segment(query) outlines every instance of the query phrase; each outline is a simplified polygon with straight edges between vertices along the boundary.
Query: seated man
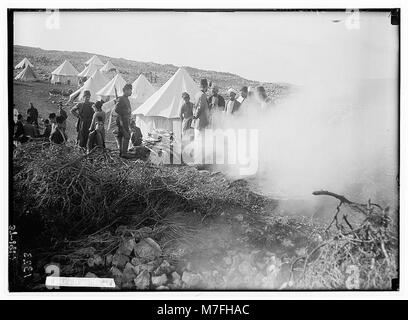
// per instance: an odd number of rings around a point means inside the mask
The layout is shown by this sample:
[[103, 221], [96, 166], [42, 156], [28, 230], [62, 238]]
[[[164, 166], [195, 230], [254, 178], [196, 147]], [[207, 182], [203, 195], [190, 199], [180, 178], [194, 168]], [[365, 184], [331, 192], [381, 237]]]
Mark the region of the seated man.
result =
[[45, 138], [48, 139], [50, 137], [52, 129], [49, 119], [46, 119], [42, 122], [44, 122], [44, 130], [43, 134], [40, 135], [41, 138]]
[[132, 145], [132, 147], [136, 147], [141, 145], [142, 143], [142, 139], [143, 137], [140, 128], [136, 126], [136, 124], [134, 120], [132, 120], [130, 124], [131, 134], [131, 138], [130, 138]]
[[100, 148], [105, 148], [104, 133], [103, 135], [104, 129], [104, 122], [102, 117], [98, 115], [95, 125], [95, 130], [91, 131], [88, 137], [87, 146], [87, 152], [90, 153], [93, 149], [97, 147]]
[[23, 117], [21, 114], [18, 114], [16, 123], [15, 125], [14, 140], [18, 142], [23, 143], [27, 142], [29, 139], [25, 134], [24, 130]]
[[28, 115], [27, 120], [25, 125], [24, 123], [23, 130], [24, 128], [24, 133], [27, 137], [34, 138], [38, 137], [39, 135], [39, 133], [37, 127], [34, 126], [34, 121], [32, 117]]
[[64, 117], [60, 116], [57, 116], [56, 119], [56, 125], [53, 131], [50, 136], [50, 141], [57, 144], [62, 144], [66, 142], [67, 141], [67, 137], [65, 132], [63, 130], [63, 124], [65, 120]]

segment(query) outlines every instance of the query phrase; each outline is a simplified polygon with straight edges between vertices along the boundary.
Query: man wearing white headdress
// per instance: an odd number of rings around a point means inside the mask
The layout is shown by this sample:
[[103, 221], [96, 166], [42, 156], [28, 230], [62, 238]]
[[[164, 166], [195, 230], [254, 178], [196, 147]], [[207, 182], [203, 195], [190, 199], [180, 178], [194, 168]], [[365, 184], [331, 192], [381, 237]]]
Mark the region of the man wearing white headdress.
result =
[[229, 98], [229, 99], [227, 103], [226, 104], [226, 108], [225, 110], [226, 114], [231, 115], [235, 113], [239, 110], [241, 104], [236, 100], [237, 95], [237, 91], [235, 89], [231, 88], [228, 90]]

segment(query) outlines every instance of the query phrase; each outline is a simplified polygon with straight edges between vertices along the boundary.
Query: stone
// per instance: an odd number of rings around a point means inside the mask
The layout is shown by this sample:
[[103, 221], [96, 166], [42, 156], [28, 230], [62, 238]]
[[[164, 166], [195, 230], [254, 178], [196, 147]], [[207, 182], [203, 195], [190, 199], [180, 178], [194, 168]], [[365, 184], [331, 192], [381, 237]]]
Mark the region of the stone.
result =
[[165, 273], [166, 274], [170, 273], [172, 270], [172, 268], [170, 264], [167, 260], [163, 260], [163, 261], [158, 268], [154, 271], [154, 275], [160, 275]]
[[131, 261], [131, 263], [133, 266], [137, 266], [141, 264], [141, 260], [139, 258], [135, 257], [133, 257]]
[[94, 254], [93, 260], [94, 258], [94, 263], [96, 266], [100, 266], [103, 265], [103, 260], [101, 256], [96, 254], [95, 256]]
[[123, 269], [126, 264], [130, 260], [128, 256], [116, 253], [113, 257], [112, 260], [112, 265]]
[[159, 257], [162, 253], [162, 251], [160, 247], [153, 239], [149, 238], [144, 238], [137, 243], [134, 248], [134, 251], [137, 256], [144, 259], [150, 260], [154, 260], [154, 259]]
[[108, 266], [112, 264], [113, 256], [112, 254], [108, 254], [105, 259], [105, 263], [107, 267]]
[[166, 274], [163, 274], [159, 276], [153, 276], [151, 279], [153, 285], [157, 287], [162, 286], [165, 284], [166, 284], [167, 280], [168, 280]]
[[200, 275], [185, 271], [182, 276], [182, 280], [186, 285], [189, 288], [197, 287], [201, 282], [202, 280]]
[[89, 258], [88, 258], [87, 262], [88, 266], [92, 268], [93, 266], [94, 268], [95, 261], [94, 263], [94, 259], [95, 258], [91, 257]]
[[111, 273], [114, 278], [117, 278], [122, 277], [122, 273], [123, 275], [122, 271], [121, 271], [116, 267], [112, 267], [110, 270]]
[[128, 283], [126, 282], [131, 282], [132, 280], [136, 278], [137, 275], [134, 270], [134, 266], [130, 263], [128, 262], [125, 267], [123, 271], [123, 282]]
[[131, 282], [123, 282], [121, 286], [122, 289], [132, 289], [134, 287], [134, 283], [130, 281]]
[[142, 239], [147, 237], [151, 234], [153, 230], [149, 227], [143, 227], [139, 229], [134, 233], [136, 239]]
[[175, 271], [170, 275], [172, 276], [172, 280], [175, 281], [181, 280], [181, 278], [179, 274]]
[[165, 286], [160, 286], [155, 289], [159, 290], [169, 290], [169, 287]]
[[143, 270], [134, 280], [134, 282], [137, 289], [144, 290], [149, 288], [150, 284], [150, 275], [148, 271], [147, 270]]
[[130, 256], [134, 248], [135, 244], [135, 240], [133, 239], [129, 239], [124, 241], [123, 241], [121, 245], [119, 247], [116, 253], [128, 256]]
[[97, 275], [93, 274], [95, 273], [88, 272], [85, 276], [85, 278], [98, 278]]

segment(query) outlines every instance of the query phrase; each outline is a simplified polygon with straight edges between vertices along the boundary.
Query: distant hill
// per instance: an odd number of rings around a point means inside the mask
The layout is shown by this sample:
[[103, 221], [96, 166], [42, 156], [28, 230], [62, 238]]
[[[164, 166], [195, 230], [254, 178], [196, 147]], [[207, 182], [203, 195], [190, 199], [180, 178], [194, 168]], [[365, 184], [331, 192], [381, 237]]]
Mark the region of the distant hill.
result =
[[[93, 53], [69, 51], [45, 50], [38, 48], [14, 45], [14, 62], [13, 67], [26, 56], [34, 65], [35, 70], [44, 80], [48, 78], [51, 72], [61, 64], [66, 58], [70, 61], [78, 71], [83, 70], [85, 61], [95, 54], [105, 63], [109, 60], [119, 69], [119, 71], [126, 81], [132, 82], [142, 73], [147, 75], [151, 72], [157, 74], [157, 83], [152, 84], [158, 87], [162, 85], [177, 71], [178, 67], [170, 64], [161, 64], [150, 62], [141, 62], [129, 60], [121, 58], [114, 58]], [[206, 78], [210, 81], [215, 83], [221, 88], [221, 92], [225, 93], [228, 88], [232, 87], [238, 89], [244, 85], [251, 86], [263, 85], [270, 96], [277, 98], [285, 96], [294, 90], [294, 86], [286, 83], [263, 83], [256, 81], [245, 79], [237, 75], [225, 72], [212, 71], [199, 69], [185, 66], [186, 69], [195, 81], [199, 82], [199, 78]]]

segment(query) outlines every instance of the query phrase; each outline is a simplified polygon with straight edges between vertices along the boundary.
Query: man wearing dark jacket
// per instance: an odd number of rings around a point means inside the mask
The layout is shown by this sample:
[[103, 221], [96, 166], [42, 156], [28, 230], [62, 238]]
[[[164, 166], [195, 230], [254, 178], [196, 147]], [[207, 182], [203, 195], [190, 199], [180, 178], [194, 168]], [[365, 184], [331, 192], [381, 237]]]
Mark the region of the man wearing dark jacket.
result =
[[101, 116], [99, 116], [96, 120], [95, 124], [95, 128], [94, 130], [90, 132], [88, 139], [87, 146], [87, 152], [90, 153], [95, 147], [104, 148], [105, 148], [105, 144], [103, 132], [104, 130], [104, 122]]
[[15, 126], [14, 140], [19, 141], [17, 142], [23, 143], [27, 142], [29, 139], [25, 134], [24, 130], [23, 117], [20, 113], [17, 117], [17, 120]]
[[31, 118], [34, 125], [38, 128], [38, 111], [34, 106], [32, 102], [29, 103], [30, 107], [27, 111], [27, 115]]
[[128, 156], [127, 151], [128, 153], [129, 142], [131, 134], [130, 129], [131, 111], [131, 107], [130, 102], [128, 98], [132, 93], [132, 84], [126, 84], [123, 89], [123, 95], [120, 97], [118, 99], [115, 106], [115, 111], [117, 114], [116, 123], [118, 128], [116, 135], [116, 139], [120, 154], [121, 157], [127, 158]]
[[212, 110], [217, 110], [224, 111], [225, 107], [225, 100], [222, 96], [218, 94], [219, 90], [217, 86], [214, 85], [211, 90], [212, 95], [210, 96], [208, 100], [209, 104], [209, 108], [212, 112]]
[[[93, 102], [90, 102], [91, 95], [89, 90], [84, 90], [84, 99], [85, 99], [83, 103], [79, 103], [72, 108], [71, 112], [78, 120], [77, 126], [78, 138], [79, 147], [86, 148], [89, 133], [89, 129], [91, 124], [94, 112], [93, 107], [92, 109]], [[64, 127], [64, 123], [62, 123], [62, 127]], [[65, 122], [65, 118], [63, 121]]]
[[56, 125], [55, 130], [51, 133], [50, 137], [50, 141], [57, 144], [62, 144], [66, 142], [67, 140], [67, 136], [63, 129], [62, 131], [61, 125], [63, 124], [64, 120], [65, 119], [61, 116], [57, 116], [56, 119]]

